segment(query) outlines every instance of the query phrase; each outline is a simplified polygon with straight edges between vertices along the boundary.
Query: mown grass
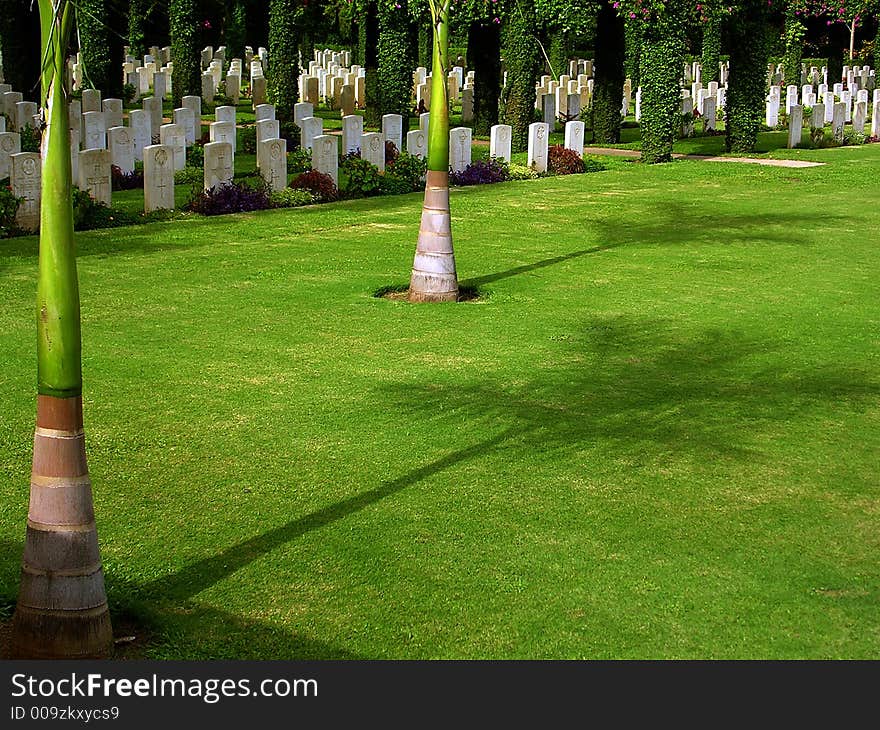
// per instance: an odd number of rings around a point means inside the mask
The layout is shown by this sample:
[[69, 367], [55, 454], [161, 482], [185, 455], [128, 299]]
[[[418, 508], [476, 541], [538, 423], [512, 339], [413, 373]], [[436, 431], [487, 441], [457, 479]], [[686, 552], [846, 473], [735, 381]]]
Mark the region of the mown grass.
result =
[[[880, 147], [809, 152], [827, 166], [798, 170], [686, 161], [651, 167], [619, 161], [607, 172], [453, 191], [454, 231], [460, 278], [485, 296], [477, 303], [420, 307], [373, 297], [375, 290], [407, 282], [419, 220], [420, 194], [93, 232], [78, 235], [83, 318], [86, 432], [109, 595], [115, 609], [150, 622], [156, 641], [149, 653], [156, 657], [359, 658], [579, 657], [872, 658], [878, 655], [880, 372], [878, 360], [878, 210], [874, 192]], [[14, 598], [25, 523], [34, 407], [34, 302], [37, 242], [31, 237], [0, 243], [0, 598]]]

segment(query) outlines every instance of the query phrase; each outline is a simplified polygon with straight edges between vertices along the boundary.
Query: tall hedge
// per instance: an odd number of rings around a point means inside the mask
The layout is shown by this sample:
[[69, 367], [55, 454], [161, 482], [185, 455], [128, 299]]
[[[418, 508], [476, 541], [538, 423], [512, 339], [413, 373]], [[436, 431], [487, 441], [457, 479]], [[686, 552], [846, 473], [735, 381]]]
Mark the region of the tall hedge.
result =
[[785, 50], [784, 55], [784, 75], [786, 84], [801, 85], [801, 61], [803, 49], [804, 37], [806, 33], [806, 28], [799, 16], [796, 14], [794, 4], [790, 2], [786, 9], [784, 31]]
[[632, 88], [635, 89], [640, 85], [640, 61], [641, 49], [642, 25], [641, 21], [627, 18], [625, 21], [625, 58], [624, 67], [625, 77], [630, 79], [632, 84]]
[[292, 122], [294, 117], [294, 106], [298, 100], [298, 79], [300, 71], [298, 58], [300, 45], [298, 22], [299, 0], [271, 0], [269, 20], [269, 59], [268, 86], [269, 96], [276, 109], [276, 118], [281, 122]]
[[173, 63], [172, 84], [172, 95], [175, 108], [182, 106], [182, 96], [201, 94], [201, 66], [197, 4], [196, 0], [171, 0], [169, 7], [169, 27], [171, 43], [171, 59]]
[[501, 67], [501, 36], [499, 24], [491, 22], [475, 22], [469, 26], [468, 45], [468, 64], [475, 71], [474, 84], [474, 134], [488, 136], [492, 126], [498, 123], [502, 76]]
[[767, 26], [767, 0], [741, 0], [738, 10], [730, 19], [729, 25], [730, 41], [730, 70], [726, 103], [726, 143], [728, 151], [749, 152], [753, 150], [757, 142], [757, 136], [765, 117], [766, 82], [768, 57]]
[[702, 75], [702, 81], [705, 86], [710, 82], [720, 81], [720, 63], [722, 40], [722, 20], [720, 14], [714, 14], [704, 21], [703, 27], [701, 57]]
[[127, 34], [130, 53], [133, 57], [143, 60], [143, 56], [147, 54], [148, 48], [146, 41], [146, 22], [150, 4], [150, 0], [129, 0], [128, 23]]
[[365, 126], [377, 129], [381, 124], [381, 108], [379, 96], [379, 16], [377, 0], [365, 0], [361, 16], [361, 33], [364, 48], [363, 63], [365, 71]]
[[512, 127], [512, 151], [524, 151], [528, 144], [528, 127], [534, 121], [535, 90], [540, 68], [539, 50], [533, 34], [536, 26], [534, 3], [523, 0], [511, 0], [510, 7], [506, 15], [502, 31], [502, 43], [507, 70], [507, 84], [502, 93], [501, 112], [502, 122]]
[[642, 141], [642, 161], [650, 164], [671, 161], [673, 143], [681, 126], [681, 99], [679, 82], [686, 53], [686, 17], [682, 5], [668, 4], [664, 10], [658, 12], [643, 24], [640, 69], [642, 87], [640, 128]]
[[378, 84], [380, 114], [400, 114], [404, 119], [404, 129], [407, 129], [407, 120], [411, 112], [412, 71], [415, 65], [411, 56], [410, 31], [407, 0], [380, 0], [379, 5]]
[[120, 28], [123, 18], [122, 14], [118, 12], [116, 3], [105, 0], [79, 0], [77, 4], [76, 19], [84, 68], [83, 85], [87, 88], [94, 88], [100, 90], [104, 98], [121, 97], [123, 84], [121, 69], [123, 58], [123, 35], [128, 28]]
[[246, 19], [247, 15], [244, 0], [234, 0], [226, 6], [226, 11], [224, 40], [228, 51], [228, 57], [244, 59], [247, 40]]
[[610, 2], [602, 2], [598, 13], [595, 49], [595, 76], [592, 107], [594, 138], [597, 143], [616, 143], [620, 142], [621, 114], [624, 80], [625, 38], [624, 20]]

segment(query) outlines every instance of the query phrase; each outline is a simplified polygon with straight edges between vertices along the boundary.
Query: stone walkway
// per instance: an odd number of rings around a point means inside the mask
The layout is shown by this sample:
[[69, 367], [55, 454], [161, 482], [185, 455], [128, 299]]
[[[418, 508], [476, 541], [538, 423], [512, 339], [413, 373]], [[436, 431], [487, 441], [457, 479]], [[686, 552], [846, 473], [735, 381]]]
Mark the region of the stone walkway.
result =
[[[805, 168], [821, 166], [826, 163], [798, 160], [792, 160], [761, 158], [733, 157], [698, 155], [693, 154], [687, 155], [675, 153], [671, 156], [676, 159], [686, 159], [710, 162], [735, 162], [787, 168]], [[641, 151], [615, 148], [585, 147], [583, 153], [599, 155], [622, 157], [637, 159], [641, 157]]]

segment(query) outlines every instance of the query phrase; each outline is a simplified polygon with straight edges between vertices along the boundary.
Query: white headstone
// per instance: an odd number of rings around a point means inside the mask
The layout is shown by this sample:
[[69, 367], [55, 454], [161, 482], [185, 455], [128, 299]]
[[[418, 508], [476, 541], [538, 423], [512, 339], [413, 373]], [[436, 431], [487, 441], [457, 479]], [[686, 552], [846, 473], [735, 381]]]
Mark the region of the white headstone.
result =
[[287, 185], [287, 143], [285, 139], [271, 139], [258, 143], [257, 150], [260, 172], [270, 190], [274, 192], [284, 189]]
[[111, 164], [116, 166], [124, 173], [131, 173], [134, 169], [134, 139], [130, 127], [117, 126], [108, 129], [108, 145]]
[[800, 145], [803, 129], [803, 106], [796, 104], [789, 108], [789, 119], [788, 148], [794, 148]]
[[83, 124], [84, 150], [97, 149], [106, 149], [106, 137], [105, 118], [103, 112], [92, 111], [82, 113], [82, 118]]
[[810, 117], [810, 127], [811, 131], [824, 128], [825, 109], [824, 104], [818, 103], [812, 107], [812, 113]]
[[301, 148], [304, 149], [312, 150], [312, 145], [314, 138], [323, 134], [323, 119], [319, 117], [306, 117], [300, 121], [301, 133]]
[[20, 134], [13, 132], [0, 133], [0, 179], [4, 179], [10, 177], [12, 167], [11, 156], [15, 154], [19, 154], [21, 150], [20, 139]]
[[256, 125], [257, 141], [258, 143], [269, 139], [280, 138], [280, 125], [278, 121], [273, 119], [260, 120]]
[[252, 79], [251, 86], [252, 105], [258, 106], [266, 103], [267, 95], [267, 79], [263, 76], [257, 76]]
[[458, 127], [450, 130], [449, 137], [449, 151], [450, 167], [453, 172], [463, 172], [471, 162], [471, 152], [472, 130], [466, 127]]
[[406, 149], [407, 153], [421, 159], [425, 159], [427, 155], [427, 139], [424, 133], [420, 130], [412, 130], [407, 133], [406, 142]]
[[201, 98], [207, 103], [213, 103], [215, 91], [214, 75], [211, 72], [201, 74]]
[[262, 104], [255, 107], [254, 111], [255, 115], [255, 121], [258, 123], [265, 120], [276, 120], [276, 114], [275, 107], [270, 104]]
[[87, 149], [79, 152], [79, 164], [78, 188], [88, 192], [92, 199], [107, 206], [111, 205], [112, 192], [111, 167], [110, 154], [108, 150], [102, 149]]
[[181, 107], [173, 110], [173, 123], [178, 125], [183, 129], [185, 138], [185, 143], [187, 147], [192, 146], [196, 140], [196, 132], [195, 119], [191, 109], [185, 107]]
[[306, 102], [301, 102], [294, 105], [294, 123], [300, 127], [303, 119], [315, 116], [314, 115], [314, 107], [312, 103]]
[[144, 168], [144, 198], [145, 212], [161, 209], [174, 209], [174, 155], [172, 149], [164, 145], [150, 145], [143, 150]]
[[402, 127], [403, 123], [402, 116], [398, 114], [387, 114], [382, 117], [382, 130], [385, 141], [390, 141], [394, 143], [398, 151], [402, 149], [402, 140], [403, 134]]
[[866, 101], [858, 101], [855, 105], [853, 113], [852, 124], [854, 133], [859, 134], [864, 134], [867, 116], [867, 109], [868, 105]]
[[380, 171], [384, 171], [385, 167], [385, 153], [384, 140], [381, 134], [377, 133], [367, 133], [362, 136], [361, 141], [361, 157], [376, 166]]
[[162, 146], [166, 146], [170, 148], [174, 159], [173, 162], [175, 170], [182, 170], [186, 164], [186, 153], [185, 134], [184, 130], [180, 125], [171, 123], [160, 126], [160, 142]]
[[234, 173], [234, 159], [232, 145], [227, 142], [212, 142], [204, 145], [204, 189], [207, 191], [232, 182]]
[[82, 112], [102, 112], [101, 91], [94, 89], [84, 89], [81, 96]]
[[347, 115], [342, 118], [342, 151], [345, 156], [351, 153], [359, 152], [361, 148], [361, 138], [364, 129], [363, 118], [359, 115]]
[[34, 116], [38, 113], [39, 109], [37, 103], [26, 101], [21, 101], [16, 104], [15, 113], [13, 117], [15, 120], [16, 131], [20, 131], [29, 126], [36, 128], [38, 127], [34, 123]]
[[105, 125], [108, 130], [113, 127], [118, 127], [123, 126], [123, 100], [113, 98], [103, 100], [102, 104], [105, 117]]
[[842, 101], [834, 104], [832, 112], [832, 133], [835, 140], [842, 143], [844, 139], [844, 131], [846, 106]]
[[490, 156], [509, 163], [511, 158], [512, 128], [510, 125], [494, 125], [490, 131]]
[[231, 144], [234, 155], [236, 151], [236, 127], [230, 122], [215, 122], [210, 124], [209, 129], [209, 138], [211, 142], [227, 142]]
[[549, 143], [550, 126], [545, 123], [538, 122], [533, 123], [529, 126], [527, 159], [527, 164], [539, 173], [547, 172]]
[[338, 137], [331, 135], [322, 135], [315, 138], [312, 149], [312, 168], [318, 171], [328, 175], [332, 178], [335, 185], [338, 185]]
[[142, 107], [150, 116], [152, 134], [156, 135], [163, 122], [163, 113], [162, 100], [155, 96], [142, 99]]
[[140, 110], [132, 110], [129, 114], [129, 122], [132, 132], [134, 156], [136, 160], [143, 160], [143, 149], [151, 144], [152, 140], [152, 133], [150, 116], [146, 111]]
[[579, 121], [571, 121], [566, 123], [565, 128], [564, 146], [568, 149], [576, 152], [579, 156], [583, 155], [584, 144], [585, 124]]
[[41, 161], [39, 153], [24, 152], [11, 155], [11, 185], [13, 195], [22, 199], [16, 215], [16, 221], [19, 227], [26, 231], [35, 231], [39, 228], [40, 220], [41, 178]]
[[233, 106], [224, 105], [226, 106], [219, 106], [215, 108], [215, 122], [230, 122], [234, 124], [236, 123], [236, 108]]

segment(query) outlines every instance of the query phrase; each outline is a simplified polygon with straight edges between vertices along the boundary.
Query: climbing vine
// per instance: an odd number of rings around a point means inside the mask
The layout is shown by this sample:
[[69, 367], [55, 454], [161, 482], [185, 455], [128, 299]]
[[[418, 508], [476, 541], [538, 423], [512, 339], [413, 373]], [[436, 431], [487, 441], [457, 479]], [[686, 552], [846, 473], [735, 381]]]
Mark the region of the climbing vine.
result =
[[298, 17], [300, 8], [298, 0], [271, 0], [270, 9], [269, 38], [269, 67], [268, 74], [269, 96], [276, 109], [276, 118], [282, 122], [293, 122], [293, 108], [298, 99], [298, 79], [300, 70], [298, 60], [300, 44]]
[[172, 93], [175, 107], [181, 107], [183, 95], [201, 95], [201, 76], [199, 31], [196, 0], [172, 0], [169, 7], [169, 17], [171, 44], [171, 58], [173, 62], [172, 83]]
[[740, 0], [739, 6], [730, 17], [729, 29], [730, 35], [730, 71], [726, 107], [726, 143], [728, 151], [751, 152], [756, 145], [758, 133], [764, 120], [766, 85], [766, 73], [768, 56], [767, 27], [767, 0]]

